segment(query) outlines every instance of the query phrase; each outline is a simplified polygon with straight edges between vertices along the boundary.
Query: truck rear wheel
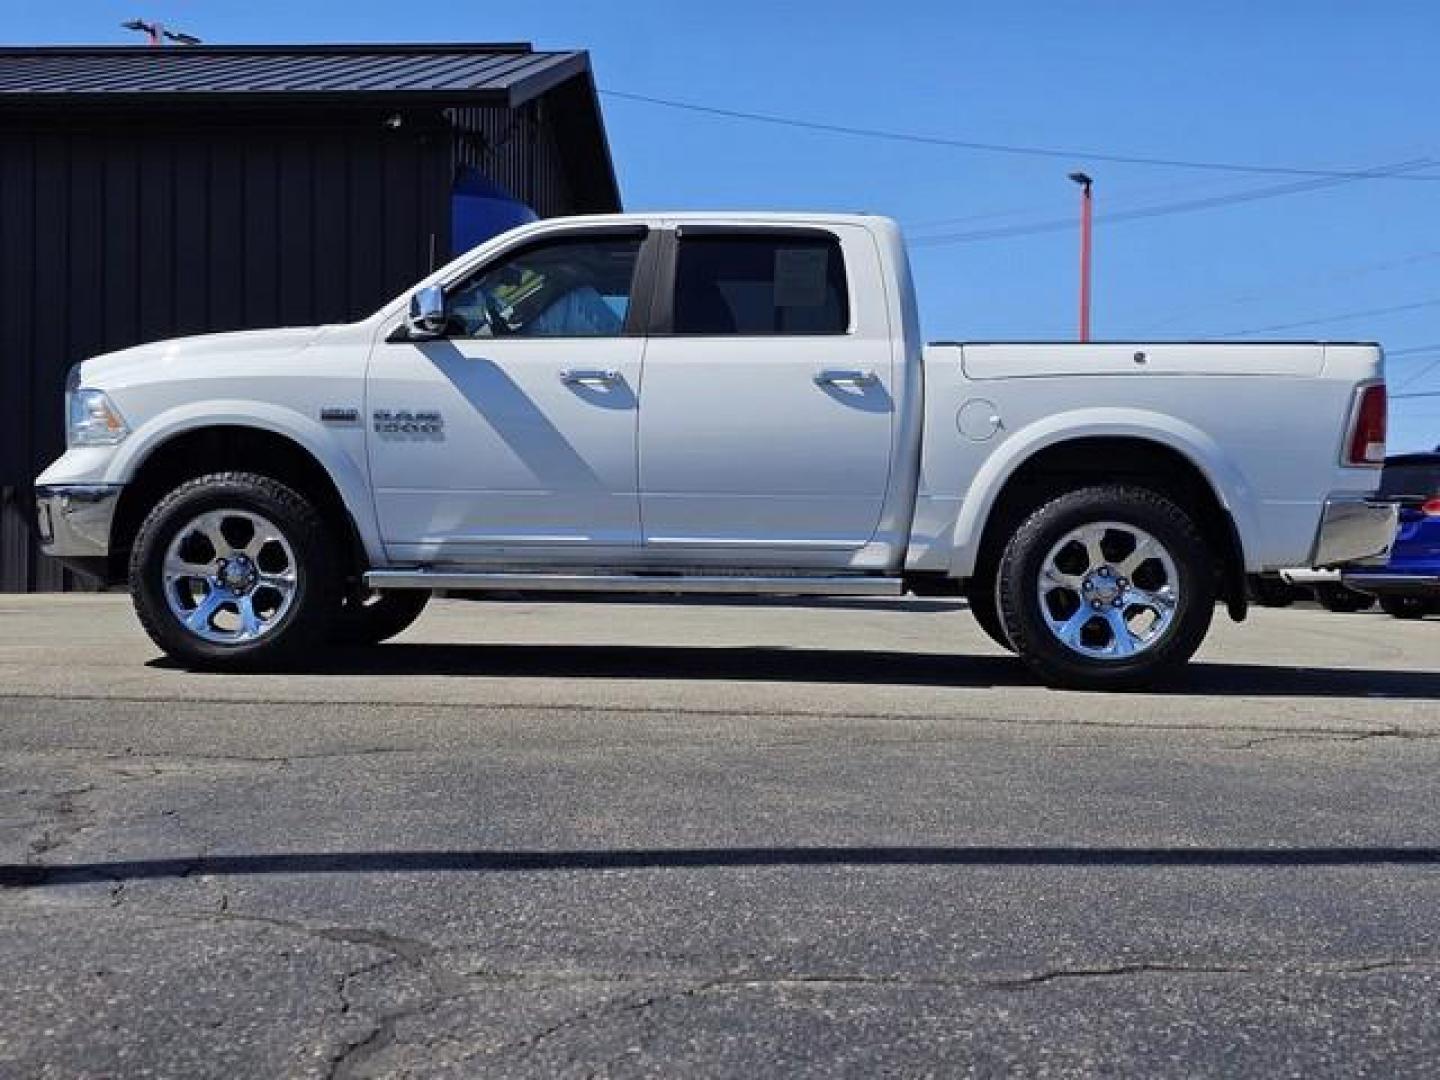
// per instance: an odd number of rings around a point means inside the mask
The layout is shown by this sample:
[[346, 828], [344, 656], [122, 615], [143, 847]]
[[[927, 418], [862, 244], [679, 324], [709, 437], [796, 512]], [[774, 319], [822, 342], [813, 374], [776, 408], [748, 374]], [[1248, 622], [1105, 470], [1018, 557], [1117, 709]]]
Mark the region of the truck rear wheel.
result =
[[1142, 688], [1173, 674], [1196, 652], [1211, 624], [1216, 594], [1213, 561], [1193, 520], [1171, 500], [1146, 488], [1105, 484], [1060, 495], [1033, 512], [1009, 541], [1001, 559], [999, 597], [1005, 629], [1019, 656], [1049, 685], [1082, 689]]
[[307, 651], [322, 649], [339, 603], [340, 566], [332, 537], [322, 518], [303, 496], [276, 480], [256, 474], [229, 472], [203, 476], [184, 483], [159, 502], [143, 522], [133, 547], [129, 577], [133, 602], [143, 627], [158, 646], [184, 665], [213, 670], [241, 670], [289, 666]]
[[371, 646], [393, 638], [413, 624], [423, 612], [431, 597], [430, 590], [363, 590], [345, 597], [334, 621], [331, 632], [334, 644], [346, 646]]
[[1317, 600], [1326, 610], [1337, 613], [1355, 613], [1369, 610], [1375, 604], [1375, 598], [1369, 594], [1358, 591], [1341, 584], [1327, 584], [1315, 585], [1314, 592]]
[[1421, 596], [1387, 595], [1379, 598], [1380, 607], [1387, 614], [1399, 619], [1420, 619], [1431, 613], [1440, 612], [1440, 601], [1428, 601]]

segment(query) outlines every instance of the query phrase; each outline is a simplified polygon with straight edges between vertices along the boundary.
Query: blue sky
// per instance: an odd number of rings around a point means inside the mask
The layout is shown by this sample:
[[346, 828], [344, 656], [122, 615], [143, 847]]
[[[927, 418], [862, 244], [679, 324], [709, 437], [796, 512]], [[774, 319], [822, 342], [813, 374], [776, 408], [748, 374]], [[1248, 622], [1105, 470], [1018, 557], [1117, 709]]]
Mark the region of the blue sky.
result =
[[[1023, 231], [1074, 215], [1077, 193], [1064, 174], [1081, 167], [1093, 176], [1100, 215], [1256, 193], [1307, 181], [1305, 177], [1105, 163], [1090, 153], [1344, 172], [1436, 160], [1408, 175], [1439, 177], [1440, 3], [1338, 0], [995, 3], [738, 0], [710, 3], [545, 0], [509, 5], [452, 2], [212, 0], [9, 0], [5, 23], [11, 44], [132, 41], [117, 23], [140, 14], [217, 43], [286, 41], [529, 40], [541, 48], [589, 48], [602, 88], [752, 112], [962, 140], [1075, 150], [1054, 159], [880, 141], [707, 116], [611, 97], [604, 101], [610, 136], [627, 208], [767, 208], [868, 210], [898, 217], [911, 237], [926, 333], [933, 338], [1062, 338], [1075, 331], [1076, 231]], [[1379, 339], [1391, 350], [1391, 394], [1440, 392], [1440, 179], [1376, 179], [1332, 184], [1279, 197], [1096, 224], [1094, 336]], [[1440, 397], [1399, 398], [1392, 403], [1392, 451], [1440, 444]], [[1012, 227], [1015, 235], [973, 236]]]

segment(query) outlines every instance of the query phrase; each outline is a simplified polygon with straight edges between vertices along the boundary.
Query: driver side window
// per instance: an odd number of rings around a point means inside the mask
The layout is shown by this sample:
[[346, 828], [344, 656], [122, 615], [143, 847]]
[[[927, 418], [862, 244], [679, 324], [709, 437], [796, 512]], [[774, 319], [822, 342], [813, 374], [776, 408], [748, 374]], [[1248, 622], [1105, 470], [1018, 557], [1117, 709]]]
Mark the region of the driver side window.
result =
[[634, 276], [643, 236], [581, 237], [543, 242], [523, 249], [485, 267], [450, 292], [447, 301], [451, 337], [616, 337], [623, 333], [631, 299]]

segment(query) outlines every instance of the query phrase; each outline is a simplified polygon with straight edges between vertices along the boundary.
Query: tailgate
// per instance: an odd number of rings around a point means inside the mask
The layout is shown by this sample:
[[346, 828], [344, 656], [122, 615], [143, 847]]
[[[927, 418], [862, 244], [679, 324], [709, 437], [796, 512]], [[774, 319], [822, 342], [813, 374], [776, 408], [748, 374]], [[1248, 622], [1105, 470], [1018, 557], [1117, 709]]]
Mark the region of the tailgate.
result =
[[1325, 357], [1324, 346], [1317, 344], [1181, 343], [1152, 344], [1136, 343], [1029, 343], [962, 345], [962, 367], [967, 378], [978, 380], [1005, 378], [1109, 375], [1194, 375], [1312, 377], [1320, 375]]

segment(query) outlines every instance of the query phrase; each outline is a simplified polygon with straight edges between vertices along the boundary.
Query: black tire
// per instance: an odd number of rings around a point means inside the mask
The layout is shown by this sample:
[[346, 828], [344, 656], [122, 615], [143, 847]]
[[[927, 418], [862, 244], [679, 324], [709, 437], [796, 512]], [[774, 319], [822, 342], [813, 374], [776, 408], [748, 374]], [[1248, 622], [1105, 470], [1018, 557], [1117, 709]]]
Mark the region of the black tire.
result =
[[[1118, 485], [1083, 488], [1054, 498], [1032, 513], [1012, 536], [1002, 556], [999, 572], [1000, 612], [1007, 635], [1021, 658], [1048, 685], [1075, 689], [1106, 690], [1139, 688], [1155, 684], [1177, 673], [1200, 646], [1212, 621], [1216, 595], [1215, 562], [1192, 518], [1168, 498], [1146, 488]], [[1163, 548], [1175, 570], [1178, 600], [1169, 611], [1169, 622], [1153, 641], [1128, 656], [1094, 657], [1065, 644], [1049, 626], [1042, 603], [1039, 575], [1052, 550], [1074, 531], [1097, 523], [1114, 523], [1145, 531]], [[1113, 534], [1107, 532], [1101, 542], [1107, 571], [1113, 574], [1124, 557], [1103, 551], [1103, 545]], [[1154, 574], [1159, 561], [1148, 561], [1135, 568], [1135, 574]], [[1107, 633], [1108, 606], [1097, 611], [1101, 633]], [[1071, 591], [1077, 616], [1084, 602], [1078, 591]], [[1089, 631], [1090, 623], [1076, 630], [1076, 636]]]
[[1374, 596], [1346, 587], [1342, 584], [1327, 584], [1314, 585], [1315, 598], [1326, 610], [1337, 613], [1355, 613], [1369, 610], [1375, 603]]
[[338, 645], [351, 647], [376, 645], [396, 636], [412, 625], [422, 614], [431, 597], [429, 590], [369, 590], [350, 594], [344, 598], [331, 628], [331, 640]]
[[998, 646], [1010, 653], [1016, 652], [1005, 631], [1001, 617], [996, 592], [996, 578], [993, 574], [979, 574], [967, 582], [965, 593], [969, 610], [985, 634]]
[[1396, 618], [1411, 620], [1424, 618], [1428, 614], [1437, 609], [1440, 605], [1418, 596], [1381, 596], [1378, 603], [1384, 612]]
[[1303, 594], [1280, 576], [1257, 576], [1252, 582], [1251, 592], [1253, 601], [1259, 606], [1269, 608], [1284, 608], [1293, 605]]
[[[271, 477], [241, 472], [209, 474], [186, 482], [165, 496], [149, 513], [136, 536], [129, 568], [130, 591], [138, 617], [149, 636], [166, 654], [185, 665], [206, 670], [254, 670], [287, 668], [323, 647], [329, 638], [332, 620], [339, 607], [343, 565], [340, 546], [315, 508], [302, 495]], [[186, 628], [170, 607], [164, 577], [164, 562], [171, 543], [200, 516], [217, 511], [258, 514], [276, 527], [293, 556], [295, 579], [288, 606], [251, 641], [213, 642]]]

